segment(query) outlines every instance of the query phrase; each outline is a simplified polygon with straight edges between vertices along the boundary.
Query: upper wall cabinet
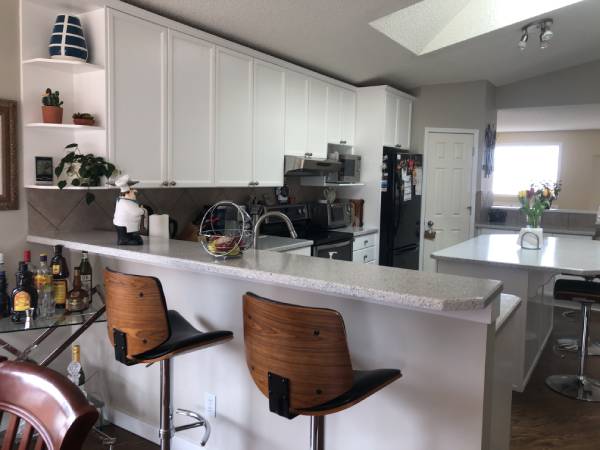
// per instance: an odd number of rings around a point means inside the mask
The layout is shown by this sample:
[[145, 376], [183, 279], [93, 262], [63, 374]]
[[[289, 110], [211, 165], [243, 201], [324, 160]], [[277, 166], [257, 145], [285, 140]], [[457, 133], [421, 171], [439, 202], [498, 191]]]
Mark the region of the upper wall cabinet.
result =
[[327, 85], [327, 143], [352, 145], [354, 140], [356, 102], [356, 94], [352, 91], [332, 85]]
[[289, 155], [304, 156], [307, 151], [308, 127], [308, 118], [309, 78], [299, 73], [287, 70], [285, 73], [285, 154]]
[[165, 123], [167, 65], [166, 61], [167, 29], [149, 22], [109, 9], [108, 18], [110, 39], [108, 52], [109, 62], [109, 152], [111, 160], [123, 171], [143, 183], [160, 185], [167, 180], [166, 128]]
[[412, 99], [386, 91], [385, 102], [385, 124], [384, 145], [387, 146], [409, 149], [410, 145], [410, 131], [412, 111]]
[[308, 156], [316, 158], [327, 158], [327, 85], [323, 82], [312, 77], [309, 81], [308, 123], [308, 145], [307, 150]]
[[253, 181], [261, 186], [283, 186], [284, 146], [285, 84], [285, 74], [283, 69], [275, 65], [258, 60], [254, 60], [254, 94], [253, 105], [254, 109], [253, 146], [254, 174]]
[[215, 65], [215, 46], [202, 40], [185, 34], [169, 30], [169, 107], [168, 122], [169, 150], [168, 179], [170, 185], [183, 185], [194, 186], [211, 185], [214, 181], [214, 147], [213, 143], [215, 83], [214, 79]]
[[253, 96], [253, 61], [251, 57], [226, 49], [218, 48], [216, 59], [216, 100], [215, 165], [215, 180], [217, 185], [234, 186], [247, 186], [253, 184], [253, 122], [252, 118], [253, 110], [252, 100]]

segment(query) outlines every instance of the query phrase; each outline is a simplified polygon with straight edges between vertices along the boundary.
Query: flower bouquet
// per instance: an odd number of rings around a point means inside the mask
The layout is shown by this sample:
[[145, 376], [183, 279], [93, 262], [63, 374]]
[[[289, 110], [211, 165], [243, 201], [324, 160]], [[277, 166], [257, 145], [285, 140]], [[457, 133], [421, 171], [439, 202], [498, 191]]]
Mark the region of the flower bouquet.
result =
[[518, 193], [519, 202], [521, 206], [520, 210], [526, 215], [527, 227], [521, 229], [519, 236], [519, 242], [522, 248], [529, 249], [540, 249], [543, 241], [543, 230], [541, 227], [541, 219], [545, 210], [550, 209], [553, 201], [557, 199], [561, 189], [561, 182], [554, 183], [541, 183], [537, 185], [531, 185], [530, 189], [521, 191]]

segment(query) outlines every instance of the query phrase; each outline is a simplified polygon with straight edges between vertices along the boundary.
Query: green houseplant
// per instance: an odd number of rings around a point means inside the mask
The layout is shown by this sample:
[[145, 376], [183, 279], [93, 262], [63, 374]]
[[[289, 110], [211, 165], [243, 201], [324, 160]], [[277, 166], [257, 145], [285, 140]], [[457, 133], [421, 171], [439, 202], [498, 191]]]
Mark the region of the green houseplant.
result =
[[67, 153], [61, 160], [55, 170], [55, 175], [59, 178], [58, 185], [59, 189], [63, 189], [69, 185], [76, 187], [87, 187], [86, 202], [89, 206], [95, 199], [95, 195], [88, 189], [91, 187], [100, 186], [102, 179], [108, 179], [113, 175], [118, 174], [118, 170], [114, 165], [103, 158], [92, 154], [81, 154], [77, 143], [73, 143], [66, 146]]
[[42, 118], [44, 123], [49, 123], [58, 124], [62, 123], [63, 111], [62, 107], [63, 103], [60, 99], [60, 95], [59, 91], [53, 91], [48, 87], [42, 96]]
[[92, 126], [95, 124], [95, 118], [92, 114], [86, 113], [81, 113], [77, 112], [72, 115], [73, 122], [75, 125], [79, 125]]

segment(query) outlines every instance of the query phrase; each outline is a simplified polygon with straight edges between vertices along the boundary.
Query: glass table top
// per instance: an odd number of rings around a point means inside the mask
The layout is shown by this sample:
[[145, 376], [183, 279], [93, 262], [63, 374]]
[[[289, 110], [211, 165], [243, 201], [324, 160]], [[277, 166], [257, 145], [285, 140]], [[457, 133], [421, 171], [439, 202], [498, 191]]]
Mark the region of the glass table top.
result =
[[[10, 333], [23, 331], [36, 330], [69, 326], [78, 325], [82, 324], [103, 307], [103, 303], [98, 298], [94, 298], [89, 307], [85, 311], [68, 313], [63, 309], [56, 309], [54, 313], [47, 317], [31, 319], [29, 322], [14, 322], [8, 317], [0, 319], [0, 334], [5, 333]], [[105, 313], [95, 321], [98, 322], [106, 322]]]

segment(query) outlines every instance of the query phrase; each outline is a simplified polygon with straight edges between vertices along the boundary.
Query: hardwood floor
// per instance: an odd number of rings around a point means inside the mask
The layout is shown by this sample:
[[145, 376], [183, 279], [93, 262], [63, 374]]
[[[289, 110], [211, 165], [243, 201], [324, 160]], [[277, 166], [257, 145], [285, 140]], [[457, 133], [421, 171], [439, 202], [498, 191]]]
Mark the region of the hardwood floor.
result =
[[[575, 336], [579, 334], [579, 314], [574, 318], [565, 318], [561, 313], [567, 310], [556, 308], [555, 313], [554, 330], [528, 385], [524, 393], [513, 393], [511, 450], [540, 450], [544, 449], [585, 450], [600, 449], [600, 403], [592, 403], [577, 401], [559, 395], [547, 388], [544, 381], [547, 376], [554, 374], [575, 374], [577, 370], [577, 355], [573, 353], [563, 353], [563, 359], [554, 349], [554, 342], [557, 337]], [[600, 356], [590, 357], [586, 373], [593, 377], [600, 378]], [[600, 312], [592, 312], [591, 339], [600, 339]]]
[[[563, 309], [556, 309], [554, 331], [525, 391], [521, 393], [513, 393], [513, 410], [511, 450], [600, 450], [600, 403], [590, 403], [575, 401], [556, 394], [545, 386], [544, 380], [549, 374], [576, 373], [577, 365], [577, 356], [573, 353], [564, 353], [563, 359], [553, 348], [556, 337], [576, 336], [579, 331], [578, 318], [566, 318], [562, 316]], [[126, 431], [112, 425], [105, 428], [105, 432], [119, 439], [113, 450], [135, 449], [140, 450], [157, 450], [158, 446]], [[600, 312], [594, 312], [592, 316], [591, 336], [600, 340]], [[600, 356], [591, 358], [588, 369], [590, 375], [600, 378]], [[83, 450], [107, 450], [95, 438], [90, 437]]]

